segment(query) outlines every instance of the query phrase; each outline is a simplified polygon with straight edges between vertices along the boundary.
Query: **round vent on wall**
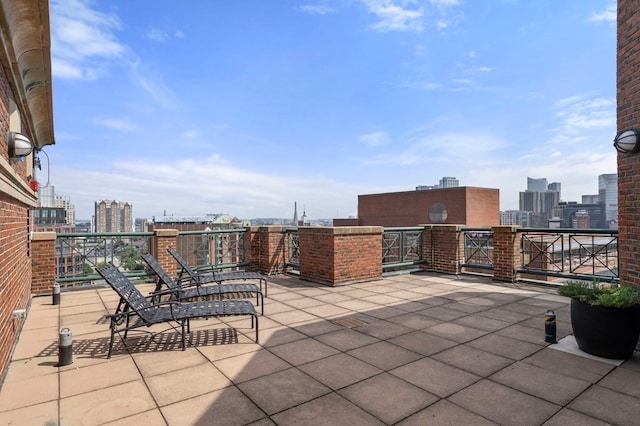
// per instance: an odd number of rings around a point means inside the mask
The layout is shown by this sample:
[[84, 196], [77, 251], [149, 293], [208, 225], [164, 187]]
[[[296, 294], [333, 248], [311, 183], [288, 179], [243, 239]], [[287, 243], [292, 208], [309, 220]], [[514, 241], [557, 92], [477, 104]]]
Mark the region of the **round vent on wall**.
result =
[[429, 218], [432, 223], [436, 224], [440, 224], [445, 223], [448, 215], [446, 205], [441, 202], [436, 202], [430, 206], [429, 211]]

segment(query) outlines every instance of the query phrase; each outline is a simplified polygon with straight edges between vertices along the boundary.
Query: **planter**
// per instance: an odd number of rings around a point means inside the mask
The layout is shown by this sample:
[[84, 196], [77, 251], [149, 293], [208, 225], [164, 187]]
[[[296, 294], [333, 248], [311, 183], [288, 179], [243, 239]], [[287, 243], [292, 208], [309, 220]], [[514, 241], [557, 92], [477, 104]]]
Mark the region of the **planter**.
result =
[[571, 303], [571, 319], [574, 336], [579, 348], [586, 353], [605, 358], [618, 359], [626, 359], [632, 356], [637, 344], [640, 331], [640, 306], [628, 308], [618, 308], [595, 306], [573, 299]]

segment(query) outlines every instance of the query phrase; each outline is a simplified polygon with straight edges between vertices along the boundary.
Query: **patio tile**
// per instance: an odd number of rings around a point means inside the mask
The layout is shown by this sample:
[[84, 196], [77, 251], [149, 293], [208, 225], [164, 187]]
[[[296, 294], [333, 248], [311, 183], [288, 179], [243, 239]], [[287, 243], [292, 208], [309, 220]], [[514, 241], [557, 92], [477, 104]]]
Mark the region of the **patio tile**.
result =
[[302, 309], [320, 305], [325, 305], [325, 302], [312, 298], [297, 298], [299, 299], [294, 299], [283, 302], [283, 303], [296, 309]]
[[167, 425], [159, 409], [154, 409], [118, 420], [110, 422], [109, 423], [110, 426], [128, 426], [132, 425], [139, 426], [146, 426]]
[[486, 317], [497, 319], [502, 321], [506, 321], [512, 324], [518, 322], [523, 321], [531, 317], [533, 315], [526, 314], [504, 309], [502, 305], [502, 307], [485, 310], [477, 314]]
[[466, 313], [459, 311], [450, 309], [445, 305], [440, 305], [417, 311], [417, 313], [428, 316], [435, 319], [442, 321], [451, 321], [466, 315]]
[[54, 356], [47, 356], [21, 359], [11, 362], [8, 370], [4, 379], [4, 382], [18, 382], [22, 380], [54, 374], [57, 375], [58, 371], [57, 365], [59, 360], [57, 354]]
[[465, 316], [452, 321], [452, 323], [472, 328], [489, 332], [493, 332], [510, 326], [513, 323], [475, 314], [471, 315]]
[[532, 365], [520, 362], [516, 362], [491, 376], [490, 379], [510, 387], [538, 397], [559, 405], [564, 405], [568, 403], [592, 384], [588, 382], [566, 376]]
[[264, 412], [257, 407], [253, 402], [234, 387], [230, 387], [185, 400], [177, 403], [162, 407], [161, 411], [169, 425], [223, 425], [227, 426], [246, 425], [265, 417]]
[[380, 305], [373, 303], [355, 299], [349, 299], [343, 301], [337, 302], [334, 304], [340, 307], [353, 311], [357, 311], [359, 312], [372, 310], [378, 308]]
[[389, 370], [421, 358], [421, 355], [387, 342], [382, 341], [373, 344], [349, 351], [348, 354], [377, 367], [383, 370]]
[[386, 424], [392, 424], [412, 414], [437, 401], [438, 397], [418, 387], [387, 373], [384, 373], [348, 387], [339, 391], [340, 395], [356, 404], [374, 416], [380, 419]]
[[310, 338], [300, 340], [271, 348], [271, 352], [293, 365], [299, 365], [339, 353], [336, 349]]
[[381, 372], [381, 370], [351, 356], [346, 354], [341, 353], [312, 362], [299, 367], [303, 371], [315, 379], [327, 386], [335, 390], [345, 387], [368, 378]]
[[321, 335], [316, 337], [317, 340], [342, 351], [347, 351], [377, 342], [380, 340], [366, 334], [350, 329], [346, 329], [342, 328], [342, 329], [329, 333]]
[[191, 398], [230, 386], [232, 382], [210, 363], [204, 363], [154, 376], [150, 377], [145, 380], [155, 400], [159, 406], [164, 406], [173, 403]]
[[511, 359], [518, 360], [522, 359], [540, 350], [544, 347], [542, 346], [507, 337], [496, 334], [488, 334], [468, 343], [470, 346]]
[[346, 308], [331, 304], [324, 304], [322, 305], [306, 308], [304, 310], [309, 313], [315, 316], [327, 319], [335, 318], [343, 316], [352, 314], [354, 312], [351, 310]]
[[47, 374], [43, 376], [38, 376], [16, 381], [5, 382], [2, 386], [0, 394], [0, 412], [1, 412], [57, 400], [59, 397], [59, 388], [58, 375]]
[[436, 325], [425, 330], [424, 331], [428, 333], [437, 335], [441, 337], [461, 343], [470, 341], [487, 334], [487, 332], [473, 328], [464, 326], [450, 322], [449, 322]]
[[544, 323], [541, 323], [541, 327], [538, 329], [536, 329], [518, 324], [513, 325], [509, 327], [502, 329], [496, 332], [497, 334], [508, 337], [524, 341], [531, 343], [543, 345], [548, 345], [544, 339]]
[[638, 424], [638, 413], [640, 413], [640, 399], [597, 385], [595, 385], [582, 394], [574, 401], [569, 406], [571, 409], [612, 424], [623, 425], [631, 425]]
[[426, 425], [435, 426], [454, 426], [465, 425], [488, 426], [496, 424], [445, 400], [441, 400], [432, 405], [402, 421], [397, 425], [404, 426], [422, 426]]
[[141, 376], [135, 364], [131, 358], [124, 358], [116, 360], [112, 359], [107, 362], [80, 368], [74, 368], [60, 372], [60, 397], [64, 398], [75, 395], [92, 391], [141, 379]]
[[439, 353], [433, 356], [433, 358], [442, 362], [456, 367], [480, 376], [487, 376], [513, 363], [513, 360], [465, 345], [459, 345]]
[[624, 393], [633, 397], [640, 398], [640, 372], [622, 367], [620, 367], [615, 369], [598, 383], [601, 386]]
[[415, 331], [395, 338], [389, 339], [389, 342], [426, 356], [443, 351], [458, 344], [457, 342], [422, 331]]
[[[307, 336], [313, 337], [329, 333], [340, 330], [344, 328], [333, 321], [326, 319], [322, 319], [320, 320], [316, 320], [305, 323], [300, 324], [296, 324], [295, 331], [302, 333]], [[331, 314], [325, 318], [330, 318], [333, 316]]]
[[57, 399], [55, 400], [26, 407], [3, 412], [0, 412], [0, 424], [7, 425], [21, 425], [25, 424], [38, 425], [58, 425], [58, 403]]
[[241, 383], [237, 386], [244, 393], [263, 410], [268, 414], [271, 415], [311, 400], [331, 392], [331, 390], [319, 382], [295, 368], [291, 368], [268, 375], [264, 375], [253, 380]]
[[332, 304], [336, 304], [340, 302], [348, 301], [352, 299], [350, 296], [344, 294], [344, 292], [340, 293], [336, 293], [332, 292], [324, 295], [318, 296], [315, 299], [320, 300], [326, 303]]
[[260, 350], [260, 351], [244, 354], [216, 361], [212, 363], [226, 376], [236, 383], [238, 383], [249, 380], [278, 371], [289, 368], [289, 364], [266, 350]]
[[389, 339], [395, 336], [398, 336], [412, 331], [413, 329], [384, 320], [373, 319], [368, 324], [355, 328], [358, 331], [380, 339]]
[[613, 369], [613, 365], [606, 363], [549, 348], [546, 348], [522, 360], [525, 362], [537, 366], [556, 373], [582, 380], [591, 383], [595, 383]]
[[147, 378], [155, 375], [185, 368], [189, 366], [201, 364], [208, 361], [199, 351], [194, 348], [189, 348], [185, 351], [173, 351], [151, 352], [133, 354], [132, 357], [136, 365], [143, 377]]
[[320, 319], [316, 316], [307, 312], [298, 310], [293, 310], [295, 311], [290, 311], [272, 314], [269, 314], [269, 317], [273, 320], [278, 322], [284, 325], [290, 325], [303, 322], [307, 322], [312, 320], [316, 320]]
[[530, 298], [528, 299], [523, 299], [522, 301], [518, 302], [511, 303], [501, 306], [501, 309], [510, 311], [515, 312], [521, 314], [526, 314], [530, 316], [535, 316], [542, 317], [547, 310], [552, 308], [547, 306], [557, 307], [559, 304], [547, 301], [541, 300], [536, 303]]
[[327, 425], [347, 425], [370, 426], [376, 426], [385, 424], [357, 406], [334, 393], [324, 396], [277, 414], [272, 417], [276, 424], [283, 425], [287, 425], [316, 426], [320, 424]]
[[16, 346], [12, 355], [12, 360], [28, 359], [42, 355], [44, 353], [49, 355], [50, 349], [53, 345], [57, 349], [59, 337], [59, 330], [56, 328], [49, 328], [45, 329], [41, 329], [23, 330], [20, 336], [21, 344]]
[[417, 330], [422, 330], [435, 325], [436, 325], [442, 322], [431, 317], [411, 312], [413, 313], [407, 313], [390, 318], [389, 321], [412, 329]]
[[429, 392], [441, 397], [445, 397], [454, 393], [466, 387], [480, 379], [478, 376], [429, 358], [424, 358], [390, 371], [390, 373], [407, 381]]
[[399, 305], [394, 307], [390, 306], [386, 306], [375, 308], [377, 309], [369, 310], [367, 313], [373, 317], [380, 319], [392, 319], [396, 317], [405, 313], [405, 310], [400, 309]]
[[560, 411], [548, 421], [544, 423], [544, 426], [606, 426], [610, 424], [575, 411], [565, 408], [564, 408]]
[[120, 385], [80, 394], [60, 400], [60, 424], [79, 425], [94, 425], [106, 423], [134, 415], [155, 408], [155, 403], [141, 379]]
[[278, 327], [271, 328], [267, 330], [260, 329], [260, 339], [262, 346], [267, 347], [267, 348], [307, 338], [308, 336], [298, 331], [297, 328], [293, 328], [286, 326], [279, 325]]
[[449, 401], [499, 424], [510, 425], [537, 425], [543, 423], [557, 412], [561, 408], [556, 405], [488, 380], [482, 380], [449, 397]]

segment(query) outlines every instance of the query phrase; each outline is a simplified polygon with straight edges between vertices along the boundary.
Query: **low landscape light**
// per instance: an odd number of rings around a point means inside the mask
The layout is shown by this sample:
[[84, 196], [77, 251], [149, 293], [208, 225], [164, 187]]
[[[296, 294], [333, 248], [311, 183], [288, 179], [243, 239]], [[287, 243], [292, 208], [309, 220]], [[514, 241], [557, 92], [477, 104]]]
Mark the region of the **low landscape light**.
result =
[[640, 151], [640, 130], [636, 129], [628, 129], [622, 131], [618, 133], [614, 139], [614, 146], [618, 152], [631, 154]]
[[10, 159], [19, 159], [25, 156], [30, 154], [34, 149], [34, 145], [29, 138], [24, 135], [20, 133], [14, 132], [9, 131], [7, 135], [8, 143], [8, 147], [9, 155]]

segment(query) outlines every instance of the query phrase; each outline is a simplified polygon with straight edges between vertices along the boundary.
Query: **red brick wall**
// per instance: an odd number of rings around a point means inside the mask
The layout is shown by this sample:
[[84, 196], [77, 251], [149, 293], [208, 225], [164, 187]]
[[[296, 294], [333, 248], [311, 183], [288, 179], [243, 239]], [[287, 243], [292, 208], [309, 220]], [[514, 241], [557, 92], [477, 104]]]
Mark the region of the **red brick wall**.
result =
[[175, 229], [155, 229], [151, 242], [150, 253], [158, 262], [170, 275], [175, 276], [175, 271], [179, 268], [177, 263], [167, 250], [169, 247], [176, 248], [177, 246], [177, 239], [179, 231]]
[[282, 226], [261, 226], [258, 231], [259, 237], [259, 247], [258, 251], [259, 261], [259, 271], [268, 274], [278, 273], [283, 271], [285, 256], [285, 237]]
[[358, 195], [358, 218], [360, 226], [383, 226], [387, 227], [402, 226], [415, 226], [434, 223], [429, 219], [429, 209], [434, 203], [439, 202], [445, 204], [447, 211], [447, 218], [444, 224], [456, 224], [479, 227], [499, 225], [499, 189], [464, 187], [453, 188], [364, 195]]
[[423, 258], [427, 263], [425, 269], [433, 271], [456, 274], [460, 272], [460, 265], [464, 258], [464, 239], [459, 225], [432, 225], [426, 227], [423, 233]]
[[31, 243], [32, 273], [31, 293], [35, 295], [51, 294], [55, 283], [56, 275], [56, 254], [55, 250], [56, 238], [56, 232], [37, 232], [33, 234]]
[[300, 227], [298, 231], [300, 246], [300, 278], [331, 285], [352, 283], [380, 278], [382, 274], [382, 227]]
[[[0, 374], [4, 374], [8, 365], [10, 354], [22, 324], [20, 319], [12, 319], [12, 312], [17, 309], [26, 309], [30, 302], [32, 274], [31, 261], [28, 255], [28, 208], [4, 193], [0, 193], [0, 347]], [[0, 137], [0, 141], [6, 138]]]
[[[617, 60], [617, 127], [618, 131], [634, 128], [640, 128], [640, 0], [618, 0], [617, 33], [618, 37]], [[618, 154], [618, 185], [619, 249], [620, 281], [640, 285], [640, 207], [640, 154]]]
[[517, 231], [518, 227], [508, 226], [498, 226], [493, 228], [493, 276], [495, 280], [510, 282], [515, 282], [517, 273], [514, 271], [519, 268], [521, 264], [521, 259], [519, 247], [520, 241], [520, 235]]

